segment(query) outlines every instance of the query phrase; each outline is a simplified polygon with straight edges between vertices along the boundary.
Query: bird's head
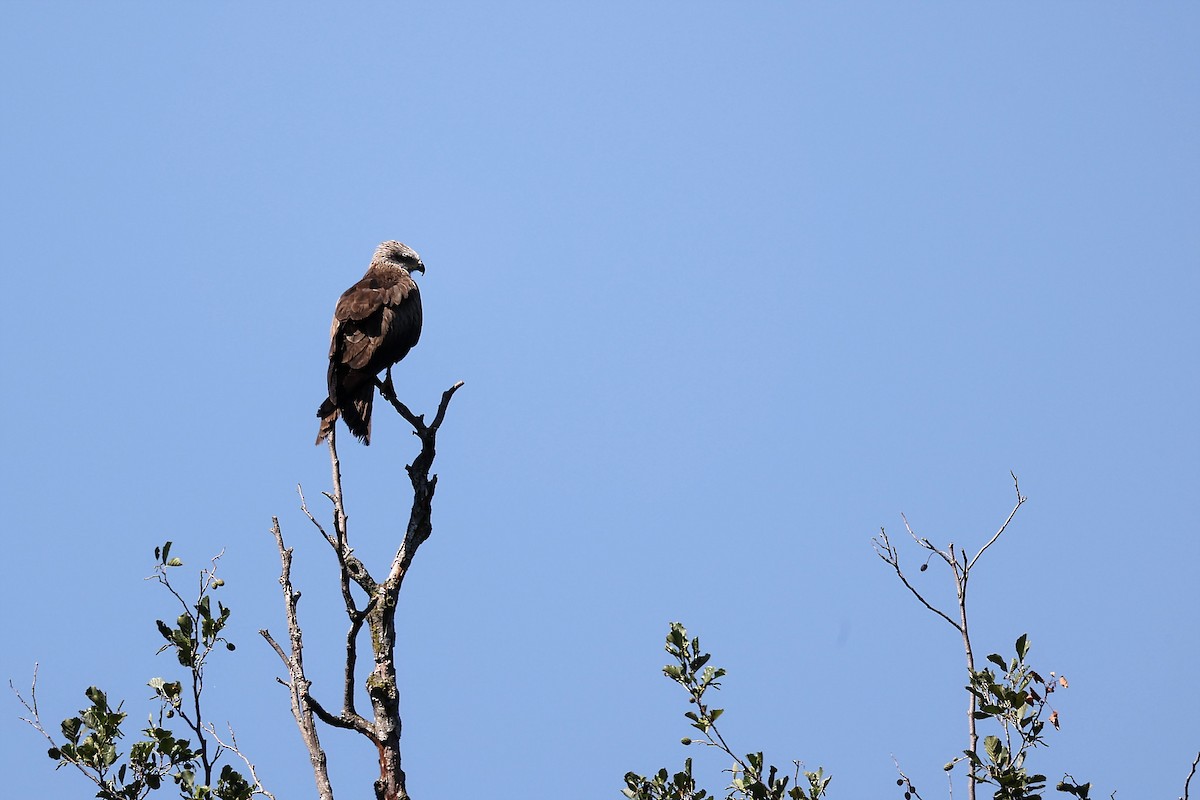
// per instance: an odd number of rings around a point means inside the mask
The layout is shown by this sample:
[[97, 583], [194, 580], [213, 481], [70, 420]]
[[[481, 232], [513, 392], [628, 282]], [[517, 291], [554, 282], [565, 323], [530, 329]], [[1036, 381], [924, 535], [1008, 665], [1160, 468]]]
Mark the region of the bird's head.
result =
[[403, 267], [410, 272], [425, 273], [425, 267], [418, 254], [413, 249], [402, 243], [394, 240], [384, 242], [379, 245], [374, 256], [374, 261], [386, 261]]

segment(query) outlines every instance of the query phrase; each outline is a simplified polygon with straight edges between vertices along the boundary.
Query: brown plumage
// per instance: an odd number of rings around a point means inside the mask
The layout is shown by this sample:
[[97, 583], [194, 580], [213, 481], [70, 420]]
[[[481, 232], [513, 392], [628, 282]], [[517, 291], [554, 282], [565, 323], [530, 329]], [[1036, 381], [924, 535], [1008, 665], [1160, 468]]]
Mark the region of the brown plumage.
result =
[[351, 433], [366, 445], [370, 443], [371, 417], [376, 375], [403, 359], [419, 339], [422, 323], [420, 292], [410, 273], [424, 271], [424, 266], [416, 252], [398, 241], [386, 241], [379, 245], [364, 277], [340, 296], [336, 306], [331, 329], [328, 374], [328, 397], [316, 412], [321, 421], [316, 443], [320, 444], [331, 432], [338, 416], [342, 417]]

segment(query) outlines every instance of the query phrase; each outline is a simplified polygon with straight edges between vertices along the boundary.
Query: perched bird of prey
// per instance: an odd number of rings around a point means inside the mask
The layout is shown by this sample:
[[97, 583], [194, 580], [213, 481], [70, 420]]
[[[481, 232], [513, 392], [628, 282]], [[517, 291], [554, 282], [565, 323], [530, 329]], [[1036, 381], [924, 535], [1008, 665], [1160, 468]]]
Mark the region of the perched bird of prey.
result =
[[419, 290], [410, 273], [426, 271], [420, 257], [409, 247], [397, 241], [386, 241], [379, 245], [363, 278], [340, 296], [337, 303], [331, 328], [328, 373], [328, 397], [316, 412], [321, 420], [316, 444], [320, 444], [332, 431], [337, 418], [341, 416], [352, 434], [365, 444], [369, 444], [376, 375], [403, 359], [419, 339], [422, 325], [422, 310]]

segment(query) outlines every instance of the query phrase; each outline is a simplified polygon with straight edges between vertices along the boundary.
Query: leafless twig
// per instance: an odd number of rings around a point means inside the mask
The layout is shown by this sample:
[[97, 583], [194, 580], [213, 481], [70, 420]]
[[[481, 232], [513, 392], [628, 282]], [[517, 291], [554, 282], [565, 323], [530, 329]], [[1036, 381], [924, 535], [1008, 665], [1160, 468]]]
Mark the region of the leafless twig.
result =
[[291, 647], [289, 656], [265, 628], [259, 632], [281, 658], [290, 675], [290, 682], [284, 683], [289, 689], [292, 711], [309, 754], [319, 797], [323, 800], [333, 800], [333, 793], [328, 774], [326, 756], [321, 746], [308, 697], [309, 682], [304, 673], [302, 631], [298, 620], [297, 605], [301, 595], [294, 588], [291, 581], [292, 549], [286, 548], [277, 517], [272, 517], [272, 530], [278, 548], [282, 567], [279, 582], [283, 590], [285, 611]]
[[1014, 483], [1014, 489], [1016, 493], [1016, 503], [1012, 509], [1004, 522], [992, 537], [979, 551], [966, 567], [967, 571], [974, 565], [987, 549], [991, 547], [1001, 536], [1005, 531], [1022, 505], [1026, 502], [1027, 498], [1021, 495], [1019, 487], [1019, 482], [1015, 473], [1009, 471]]
[[1196, 757], [1191, 766], [1191, 769], [1187, 778], [1185, 781], [1183, 794], [1181, 800], [1189, 800], [1189, 796], [1190, 782], [1195, 775], [1197, 770], [1197, 766], [1200, 765], [1200, 752], [1198, 752]]
[[254, 783], [252, 789], [253, 795], [262, 795], [272, 800], [276, 800], [275, 796], [263, 786], [257, 774], [255, 766], [239, 749], [232, 726], [229, 726], [229, 743], [224, 742], [217, 733], [214, 726], [210, 724], [207, 729], [210, 734], [222, 749], [232, 752], [241, 759], [246, 766]]
[[881, 526], [879, 538], [872, 539], [872, 544], [878, 556], [891, 566], [905, 587], [929, 610], [946, 621], [953, 627], [961, 633], [961, 628], [959, 624], [942, 611], [931, 604], [925, 598], [909, 581], [903, 572], [899, 562], [898, 550], [891, 543], [885, 531]]

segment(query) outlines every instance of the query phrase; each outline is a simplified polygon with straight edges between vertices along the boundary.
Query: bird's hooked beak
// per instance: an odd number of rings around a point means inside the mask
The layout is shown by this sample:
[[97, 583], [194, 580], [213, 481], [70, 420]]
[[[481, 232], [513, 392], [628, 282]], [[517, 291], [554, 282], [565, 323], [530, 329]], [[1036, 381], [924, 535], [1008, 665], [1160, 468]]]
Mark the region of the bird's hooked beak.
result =
[[407, 268], [410, 273], [415, 272], [425, 273], [425, 267], [423, 263], [419, 260]]

